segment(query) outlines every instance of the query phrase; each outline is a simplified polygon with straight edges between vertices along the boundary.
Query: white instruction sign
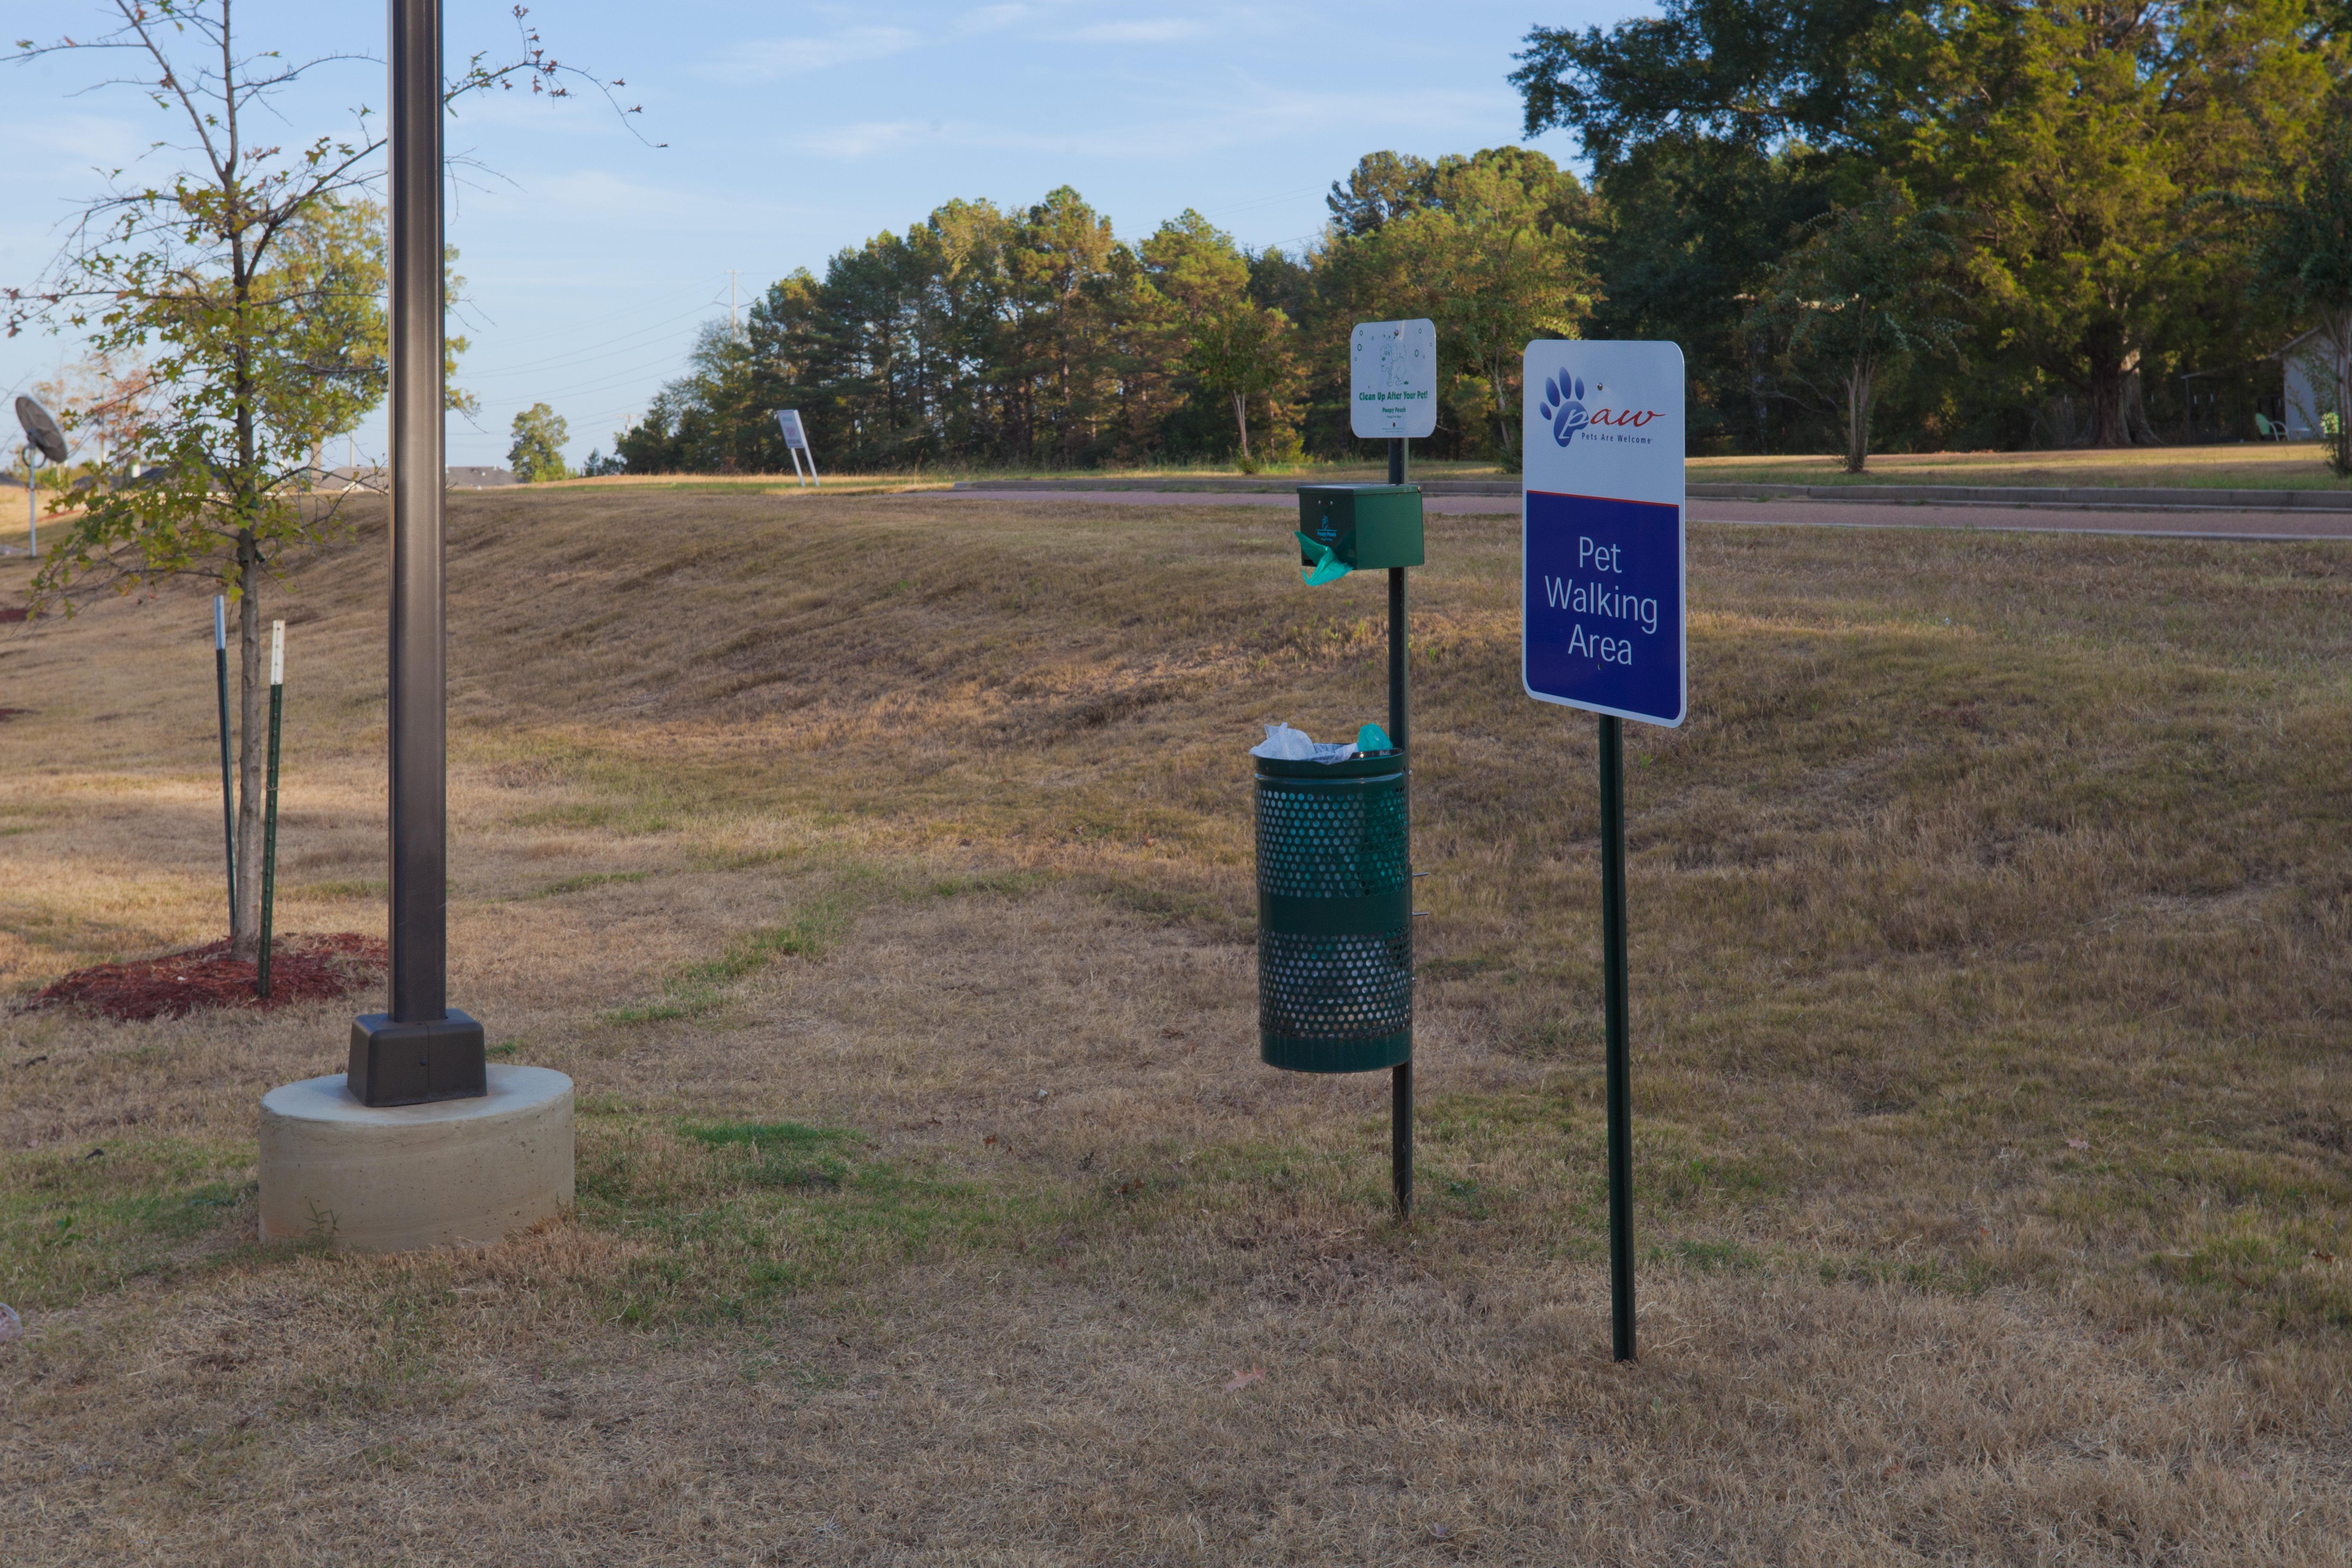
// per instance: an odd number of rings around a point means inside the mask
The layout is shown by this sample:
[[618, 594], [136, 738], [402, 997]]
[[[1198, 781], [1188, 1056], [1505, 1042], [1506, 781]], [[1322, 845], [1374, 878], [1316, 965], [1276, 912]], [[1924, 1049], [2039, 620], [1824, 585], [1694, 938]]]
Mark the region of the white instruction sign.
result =
[[1427, 318], [1409, 321], [1358, 323], [1351, 336], [1351, 430], [1356, 437], [1370, 438], [1423, 438], [1433, 434], [1436, 412], [1437, 353], [1434, 323]]
[[776, 412], [781, 430], [788, 448], [799, 451], [810, 450], [805, 432], [798, 411], [787, 409]]

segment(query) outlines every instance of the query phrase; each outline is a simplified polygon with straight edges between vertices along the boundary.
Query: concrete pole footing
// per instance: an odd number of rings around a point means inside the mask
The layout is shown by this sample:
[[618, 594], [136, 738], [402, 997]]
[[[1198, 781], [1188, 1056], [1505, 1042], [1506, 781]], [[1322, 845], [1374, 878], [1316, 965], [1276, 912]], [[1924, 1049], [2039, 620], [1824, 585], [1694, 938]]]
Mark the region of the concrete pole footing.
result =
[[340, 1073], [278, 1087], [261, 1099], [259, 1180], [260, 1233], [264, 1240], [320, 1238], [340, 1248], [379, 1253], [491, 1242], [569, 1211], [573, 1202], [573, 1085], [566, 1075], [542, 1068], [491, 1065], [486, 1096], [398, 1107], [369, 1108], [351, 1096]]

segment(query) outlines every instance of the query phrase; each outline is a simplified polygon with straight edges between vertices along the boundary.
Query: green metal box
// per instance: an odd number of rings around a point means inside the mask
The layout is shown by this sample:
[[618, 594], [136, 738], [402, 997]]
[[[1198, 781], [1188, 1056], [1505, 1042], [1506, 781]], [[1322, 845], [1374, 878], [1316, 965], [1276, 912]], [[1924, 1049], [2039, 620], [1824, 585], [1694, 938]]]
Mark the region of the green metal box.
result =
[[[1339, 562], [1356, 571], [1421, 566], [1424, 560], [1423, 496], [1417, 485], [1353, 484], [1299, 487], [1300, 533], [1330, 547]], [[1302, 551], [1301, 565], [1315, 565], [1315, 558]]]

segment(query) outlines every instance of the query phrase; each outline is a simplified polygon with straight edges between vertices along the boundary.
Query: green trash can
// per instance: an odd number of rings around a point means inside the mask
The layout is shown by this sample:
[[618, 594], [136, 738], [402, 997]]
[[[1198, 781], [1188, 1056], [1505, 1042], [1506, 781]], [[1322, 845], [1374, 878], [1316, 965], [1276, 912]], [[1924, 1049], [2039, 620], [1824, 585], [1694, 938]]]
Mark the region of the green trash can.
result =
[[1255, 757], [1262, 1060], [1276, 1068], [1318, 1073], [1364, 1072], [1394, 1067], [1411, 1058], [1412, 1008], [1412, 892], [1405, 753], [1391, 749], [1330, 763]]

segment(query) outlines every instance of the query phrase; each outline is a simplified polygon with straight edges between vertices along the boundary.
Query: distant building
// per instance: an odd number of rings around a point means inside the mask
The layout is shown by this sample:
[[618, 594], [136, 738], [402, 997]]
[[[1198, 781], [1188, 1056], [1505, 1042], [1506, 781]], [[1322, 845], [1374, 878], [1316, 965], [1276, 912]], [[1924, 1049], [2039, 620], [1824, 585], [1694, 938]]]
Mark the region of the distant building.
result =
[[503, 468], [451, 466], [446, 469], [446, 487], [449, 489], [484, 489], [515, 485], [517, 481], [511, 470]]

